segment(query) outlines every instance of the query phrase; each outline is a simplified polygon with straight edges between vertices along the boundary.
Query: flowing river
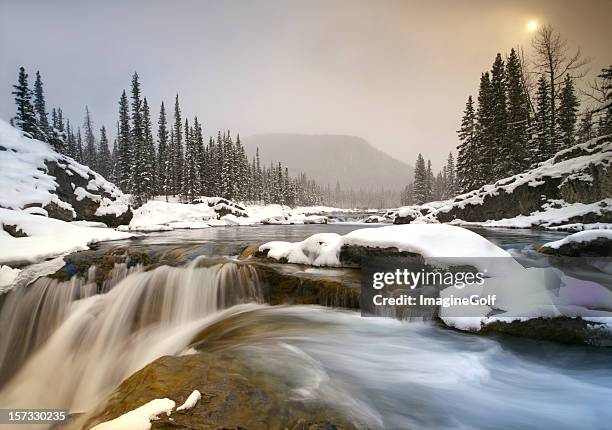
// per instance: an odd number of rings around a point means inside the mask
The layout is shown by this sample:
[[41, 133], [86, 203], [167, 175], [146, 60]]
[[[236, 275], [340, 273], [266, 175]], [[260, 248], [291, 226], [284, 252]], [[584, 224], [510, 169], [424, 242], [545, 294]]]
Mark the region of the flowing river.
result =
[[[0, 399], [1, 408], [66, 408], [75, 413], [89, 411], [106, 398], [125, 378], [160, 356], [194, 353], [194, 348], [225, 349], [287, 383], [295, 399], [307, 401], [314, 399], [331, 404], [362, 428], [417, 429], [544, 429], [609, 428], [612, 421], [612, 349], [572, 346], [499, 335], [486, 337], [453, 331], [434, 323], [404, 322], [382, 318], [363, 318], [356, 312], [313, 306], [266, 306], [258, 271], [233, 259], [243, 247], [273, 240], [299, 241], [317, 232], [346, 233], [364, 224], [332, 224], [328, 225], [225, 227], [151, 234], [133, 246], [182, 252], [190, 257], [182, 267], [161, 266], [149, 271], [117, 265], [100, 292], [92, 281], [96, 269], [90, 269], [90, 280], [74, 278], [63, 282], [43, 277], [26, 288], [17, 288], [0, 299]], [[478, 229], [474, 230], [512, 252], [517, 259], [534, 264], [546, 264], [530, 250], [541, 243], [563, 237], [565, 233]], [[324, 275], [335, 277], [339, 270], [318, 269]], [[121, 243], [100, 245], [109, 248]]]

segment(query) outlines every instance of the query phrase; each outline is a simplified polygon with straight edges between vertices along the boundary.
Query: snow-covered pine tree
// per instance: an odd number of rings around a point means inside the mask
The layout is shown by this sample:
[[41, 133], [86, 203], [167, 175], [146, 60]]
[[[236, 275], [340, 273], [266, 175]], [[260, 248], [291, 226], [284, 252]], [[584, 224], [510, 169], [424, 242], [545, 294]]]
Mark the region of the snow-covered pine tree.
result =
[[62, 110], [60, 109], [52, 108], [52, 114], [51, 135], [49, 143], [51, 144], [56, 151], [62, 153], [62, 154], [66, 153], [67, 134], [64, 128]]
[[164, 103], [162, 101], [160, 108], [160, 112], [158, 122], [158, 129], [157, 133], [158, 143], [157, 159], [156, 164], [157, 166], [156, 171], [159, 194], [166, 195], [170, 194], [169, 169], [169, 143], [168, 126]]
[[544, 75], [541, 75], [538, 81], [536, 96], [536, 112], [534, 122], [534, 145], [532, 145], [534, 150], [533, 159], [533, 163], [536, 164], [549, 158], [554, 154], [555, 147], [551, 139], [550, 128], [550, 106], [549, 85]]
[[52, 136], [52, 132], [49, 124], [44, 95], [43, 84], [39, 70], [37, 71], [34, 86], [34, 108], [36, 116], [36, 124], [37, 126], [35, 138], [42, 141], [50, 142]]
[[100, 130], [100, 140], [98, 153], [96, 158], [97, 160], [97, 172], [106, 178], [110, 179], [112, 171], [112, 158], [109, 147], [109, 144], [105, 127], [103, 125]]
[[118, 134], [117, 138], [118, 142], [118, 163], [117, 174], [119, 187], [125, 192], [131, 192], [131, 181], [130, 183], [132, 159], [133, 152], [131, 147], [130, 128], [130, 121], [129, 102], [125, 91], [124, 89], [119, 101], [119, 111]]
[[84, 134], [84, 138], [85, 144], [83, 150], [83, 163], [91, 168], [91, 169], [96, 170], [98, 169], [96, 157], [97, 151], [94, 132], [93, 127], [93, 122], [89, 111], [88, 106], [85, 106], [85, 116], [83, 124]]
[[593, 115], [591, 111], [586, 111], [582, 115], [578, 129], [577, 135], [577, 139], [578, 143], [582, 143], [586, 142], [594, 137], [595, 137], [595, 132], [593, 124]]
[[506, 78], [508, 113], [508, 126], [507, 130], [509, 155], [508, 160], [508, 175], [516, 174], [527, 169], [530, 164], [530, 154], [528, 146], [529, 138], [529, 133], [530, 113], [528, 95], [523, 83], [522, 71], [519, 57], [515, 50], [511, 49], [510, 54], [506, 63]]
[[183, 154], [183, 138], [181, 112], [179, 102], [179, 95], [177, 94], [175, 99], [174, 114], [174, 120], [172, 146], [170, 156], [171, 163], [170, 164], [171, 168], [170, 168], [172, 184], [172, 194], [176, 195], [181, 193], [181, 186], [183, 182], [183, 165], [184, 161]]
[[146, 183], [149, 189], [148, 195], [152, 196], [156, 195], [158, 191], [157, 184], [156, 157], [155, 150], [155, 145], [152, 132], [152, 126], [150, 110], [146, 97], [144, 97], [142, 107], [143, 111], [143, 123], [144, 139], [143, 152], [146, 164], [145, 169], [146, 173], [145, 177], [147, 182]]
[[475, 163], [477, 158], [476, 125], [476, 116], [472, 96], [469, 96], [466, 105], [460, 128], [457, 132], [460, 142], [458, 146], [457, 167], [457, 192], [466, 192], [476, 187]]
[[602, 106], [596, 110], [600, 115], [600, 119], [598, 129], [598, 136], [608, 136], [608, 139], [612, 139], [612, 64], [608, 68], [603, 68], [598, 77], [601, 81], [602, 101]]
[[198, 180], [197, 187], [197, 194], [202, 196], [206, 195], [206, 186], [207, 166], [208, 166], [206, 149], [204, 143], [202, 125], [198, 120], [197, 115], [194, 119], [193, 137], [192, 135], [196, 162], [196, 172]]
[[186, 117], [184, 125], [185, 151], [184, 173], [183, 180], [183, 192], [184, 198], [191, 203], [197, 195], [198, 185], [198, 181], [196, 161], [197, 154], [195, 152], [195, 148], [193, 140], [193, 130], [189, 125], [188, 119]]
[[130, 175], [131, 191], [136, 207], [145, 203], [150, 195], [150, 177], [148, 177], [147, 164], [147, 155], [145, 149], [144, 122], [139, 77], [136, 71], [132, 77], [131, 94], [131, 112], [130, 145], [132, 151]]
[[83, 156], [83, 141], [80, 127], [77, 128], [76, 149], [76, 155], [75, 160], [82, 164], [84, 163]]
[[491, 72], [492, 121], [492, 141], [487, 145], [489, 161], [492, 168], [488, 182], [493, 182], [501, 178], [508, 176], [508, 173], [514, 169], [513, 162], [514, 156], [513, 152], [514, 148], [507, 135], [508, 120], [506, 86], [506, 69], [500, 53], [498, 53], [494, 61]]
[[452, 152], [449, 152], [447, 162], [444, 173], [446, 184], [443, 197], [446, 198], [450, 198], [454, 197], [457, 193], [457, 184], [455, 163], [454, 158]]
[[414, 200], [415, 204], [424, 204], [428, 199], [428, 191], [427, 187], [428, 177], [427, 170], [423, 156], [419, 152], [415, 165], [413, 186], [414, 184]]
[[119, 155], [118, 142], [116, 137], [113, 141], [113, 145], [111, 157], [111, 166], [110, 181], [115, 184], [117, 184], [119, 179], [118, 175]]
[[477, 188], [487, 183], [493, 179], [495, 170], [494, 166], [496, 158], [494, 131], [493, 123], [494, 113], [493, 115], [494, 104], [492, 88], [489, 73], [485, 72], [481, 76], [478, 99], [477, 120], [474, 156], [472, 163], [474, 186]]
[[579, 106], [579, 101], [575, 93], [573, 79], [567, 74], [564, 80], [559, 96], [559, 108], [557, 114], [557, 125], [558, 129], [557, 133], [560, 145], [555, 149], [559, 150], [571, 147], [576, 143], [576, 132], [577, 114]]
[[20, 67], [17, 84], [13, 86], [13, 90], [11, 94], [14, 95], [14, 99], [17, 106], [16, 116], [10, 120], [11, 124], [24, 132], [29, 137], [35, 138], [37, 134], [36, 116], [32, 102], [32, 92], [28, 85], [28, 75], [25, 71], [24, 67]]
[[66, 149], [65, 154], [74, 159], [78, 161], [77, 158], [77, 145], [75, 136], [70, 124], [70, 120], [67, 120], [66, 125], [66, 134], [67, 138], [66, 143]]

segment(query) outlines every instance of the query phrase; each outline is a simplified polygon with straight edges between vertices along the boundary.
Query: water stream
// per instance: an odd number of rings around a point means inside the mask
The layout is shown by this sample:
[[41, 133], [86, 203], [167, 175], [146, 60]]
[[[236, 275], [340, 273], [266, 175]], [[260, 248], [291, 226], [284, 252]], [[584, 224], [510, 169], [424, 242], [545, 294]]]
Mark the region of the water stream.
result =
[[[323, 230], [346, 233], [357, 225], [224, 228], [154, 234], [137, 245], [152, 248], [171, 245], [195, 247], [203, 254], [181, 268], [163, 266], [150, 271], [118, 265], [107, 283], [100, 289], [92, 281], [94, 268], [86, 278], [63, 282], [42, 278], [26, 288], [16, 289], [4, 297], [0, 317], [0, 404], [4, 408], [67, 408], [74, 412], [86, 412], [98, 404], [125, 378], [160, 356], [208, 348], [229, 349], [259, 368], [287, 380], [296, 399], [322, 401], [334, 405], [364, 428], [568, 428], [606, 428], [612, 421], [612, 350], [561, 345], [509, 337], [483, 337], [453, 331], [432, 323], [409, 323], [381, 318], [361, 318], [358, 313], [313, 306], [264, 306], [262, 284], [254, 267], [229, 260], [222, 261], [208, 257], [235, 255], [243, 246], [276, 239], [296, 241]], [[561, 233], [498, 231], [487, 232], [490, 239], [504, 247], [526, 255], [534, 245], [561, 237]], [[202, 333], [215, 333], [208, 340]]]

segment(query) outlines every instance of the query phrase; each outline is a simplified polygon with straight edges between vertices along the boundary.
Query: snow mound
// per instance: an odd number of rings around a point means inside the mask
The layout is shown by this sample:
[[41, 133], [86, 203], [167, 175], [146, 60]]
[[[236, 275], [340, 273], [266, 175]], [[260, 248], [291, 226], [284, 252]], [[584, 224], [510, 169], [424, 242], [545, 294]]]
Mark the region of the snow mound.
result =
[[200, 399], [201, 398], [201, 394], [198, 390], [194, 390], [188, 397], [184, 403], [180, 406], [176, 408], [176, 411], [190, 410], [191, 409], [195, 406]]
[[90, 244], [103, 241], [129, 238], [134, 235], [107, 228], [81, 226], [51, 218], [28, 214], [24, 212], [0, 208], [0, 264], [19, 266], [40, 261], [80, 250], [86, 250]]
[[[510, 254], [476, 233], [466, 229], [450, 225], [438, 224], [407, 224], [355, 230], [343, 236], [333, 233], [321, 233], [313, 235], [301, 242], [294, 243], [281, 241], [269, 242], [260, 246], [258, 251], [267, 252], [267, 256], [274, 259], [286, 261], [290, 263], [338, 267], [343, 266], [340, 257], [342, 248], [348, 246], [360, 246], [370, 248], [395, 248], [400, 252], [409, 252], [419, 254], [433, 262], [437, 259], [444, 258], [455, 258], [458, 263], [462, 261], [467, 264], [472, 264], [478, 267], [486, 261], [482, 258], [487, 258], [486, 263], [490, 265], [492, 257], [511, 258]], [[493, 270], [492, 266], [486, 268]]]
[[33, 214], [52, 217], [66, 221], [77, 220], [100, 221], [117, 226], [125, 215], [129, 213], [128, 198], [113, 184], [109, 182], [96, 172], [68, 157], [55, 152], [47, 143], [25, 137], [22, 132], [14, 128], [4, 121], [0, 119], [0, 182], [3, 186], [0, 190], [0, 207], [18, 210], [25, 210]]
[[90, 430], [148, 430], [152, 428], [151, 421], [158, 419], [158, 416], [164, 413], [169, 417], [175, 406], [175, 402], [167, 398], [162, 399], [155, 399], [110, 421], [105, 422], [95, 426]]

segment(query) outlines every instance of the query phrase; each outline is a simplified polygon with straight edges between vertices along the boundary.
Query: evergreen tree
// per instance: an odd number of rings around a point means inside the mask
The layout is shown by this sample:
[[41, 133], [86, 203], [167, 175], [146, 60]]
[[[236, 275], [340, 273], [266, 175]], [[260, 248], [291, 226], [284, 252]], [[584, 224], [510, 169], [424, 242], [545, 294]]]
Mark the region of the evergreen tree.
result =
[[99, 150], [96, 158], [97, 160], [97, 172], [107, 179], [111, 179], [112, 167], [112, 157], [110, 152], [108, 140], [105, 127], [103, 125], [100, 130], [100, 137]]
[[457, 168], [457, 187], [459, 192], [466, 192], [478, 187], [476, 171], [477, 154], [476, 117], [473, 101], [471, 96], [469, 96], [466, 105], [458, 134], [460, 142], [458, 147]]
[[146, 97], [143, 98], [143, 118], [144, 140], [143, 150], [145, 165], [145, 179], [150, 192], [146, 194], [150, 196], [157, 194], [157, 182], [155, 145], [153, 139], [151, 118], [150, 111]]
[[433, 174], [431, 160], [428, 160], [427, 163], [426, 189], [426, 202], [431, 201], [433, 196], [433, 191], [434, 183], [435, 179]]
[[66, 155], [78, 161], [77, 156], [78, 151], [76, 139], [70, 124], [70, 120], [67, 120], [66, 127], [67, 142], [66, 147]]
[[534, 164], [545, 160], [551, 157], [554, 153], [555, 148], [552, 141], [552, 137], [550, 133], [550, 120], [551, 122], [550, 110], [549, 85], [545, 77], [541, 75], [538, 81], [536, 96], [536, 112], [534, 124], [534, 155], [533, 153]]
[[84, 163], [83, 158], [83, 143], [80, 126], [78, 129], [77, 127], [76, 151], [76, 155], [75, 159], [80, 163]]
[[118, 143], [117, 139], [114, 139], [111, 157], [111, 166], [110, 181], [115, 184], [119, 183], [119, 178], [118, 174], [119, 172], [118, 168], [119, 162], [119, 152]]
[[164, 104], [162, 101], [160, 108], [160, 112], [158, 122], [158, 130], [157, 134], [158, 140], [157, 163], [157, 171], [159, 192], [162, 194], [167, 196], [170, 192], [169, 171], [169, 158], [170, 154], [168, 152], [169, 138], [167, 126], [167, 119]]
[[182, 174], [183, 172], [183, 146], [182, 141], [183, 137], [182, 132], [182, 121], [178, 93], [175, 100], [174, 115], [174, 124], [171, 145], [170, 158], [171, 156], [170, 170], [172, 186], [172, 195], [181, 194], [181, 187], [183, 180]]
[[85, 145], [83, 149], [83, 164], [88, 165], [92, 170], [97, 170], [96, 157], [97, 152], [93, 127], [93, 122], [89, 111], [87, 105], [85, 108], [85, 116], [83, 125], [84, 131], [84, 135]]
[[419, 153], [415, 164], [414, 175], [414, 179], [413, 183], [414, 189], [413, 193], [414, 197], [414, 203], [418, 205], [423, 204], [428, 200], [428, 191], [427, 187], [428, 177], [427, 170], [423, 156]]
[[491, 174], [488, 178], [488, 182], [493, 182], [503, 177], [508, 176], [509, 172], [517, 171], [518, 167], [514, 165], [514, 147], [507, 134], [508, 118], [506, 94], [506, 81], [505, 66], [500, 53], [498, 53], [493, 64], [491, 72], [491, 89], [492, 111], [492, 120], [491, 124], [492, 140], [487, 143], [488, 160], [491, 167]]
[[598, 109], [598, 113], [600, 113], [600, 120], [598, 128], [598, 136], [608, 136], [608, 139], [612, 139], [611, 134], [612, 136], [612, 64], [608, 67], [603, 69], [602, 70], [598, 77], [601, 81], [602, 102], [602, 106]]
[[575, 93], [573, 81], [568, 74], [566, 75], [559, 97], [559, 108], [557, 116], [558, 135], [561, 145], [558, 149], [563, 149], [571, 147], [575, 144], [576, 135], [577, 111], [578, 113], [579, 102]]
[[512, 48], [506, 64], [507, 99], [508, 103], [508, 127], [507, 131], [509, 152], [508, 157], [507, 175], [513, 175], [525, 170], [529, 167], [530, 161], [530, 156], [528, 148], [530, 115], [528, 95], [523, 83], [523, 80], [520, 61], [515, 50]]
[[131, 192], [131, 181], [130, 183], [131, 173], [132, 157], [130, 121], [129, 102], [125, 89], [123, 91], [119, 101], [119, 111], [118, 134], [117, 138], [118, 144], [118, 161], [116, 174], [118, 179], [118, 183], [121, 189], [125, 192]]
[[32, 101], [32, 92], [28, 85], [28, 75], [25, 71], [24, 67], [20, 67], [17, 85], [13, 85], [13, 90], [11, 94], [14, 95], [14, 99], [17, 106], [17, 112], [15, 117], [11, 120], [11, 124], [24, 132], [30, 137], [35, 137], [37, 134], [37, 129], [36, 118]]
[[494, 178], [496, 154], [493, 120], [494, 116], [493, 112], [494, 106], [493, 95], [490, 77], [488, 72], [484, 72], [481, 77], [478, 99], [476, 136], [476, 142], [472, 167], [474, 170], [473, 176], [474, 186], [477, 188], [491, 181]]
[[595, 134], [593, 124], [593, 116], [592, 112], [587, 111], [583, 115], [581, 119], [578, 131], [577, 137], [578, 143], [583, 143], [588, 141], [595, 137]]
[[68, 136], [64, 129], [62, 113], [61, 109], [52, 108], [52, 112], [51, 137], [49, 142], [56, 151], [63, 154], [67, 151], [66, 145]]
[[37, 70], [36, 74], [36, 78], [34, 86], [34, 108], [36, 115], [36, 122], [37, 126], [35, 138], [42, 141], [49, 142], [52, 135], [48, 119], [48, 115], [46, 109], [46, 105], [44, 96], [43, 85], [40, 73]]
[[131, 190], [136, 206], [139, 206], [146, 202], [150, 194], [151, 179], [148, 175], [147, 166], [148, 155], [146, 151], [143, 111], [139, 78], [138, 74], [135, 72], [132, 78], [131, 95], [131, 112], [130, 147], [133, 155], [132, 156], [130, 174]]
[[446, 184], [445, 189], [443, 195], [444, 198], [449, 198], [453, 197], [457, 194], [456, 173], [455, 164], [452, 152], [449, 152], [446, 166], [444, 171]]

